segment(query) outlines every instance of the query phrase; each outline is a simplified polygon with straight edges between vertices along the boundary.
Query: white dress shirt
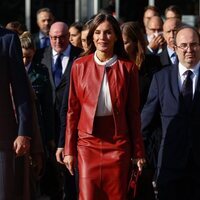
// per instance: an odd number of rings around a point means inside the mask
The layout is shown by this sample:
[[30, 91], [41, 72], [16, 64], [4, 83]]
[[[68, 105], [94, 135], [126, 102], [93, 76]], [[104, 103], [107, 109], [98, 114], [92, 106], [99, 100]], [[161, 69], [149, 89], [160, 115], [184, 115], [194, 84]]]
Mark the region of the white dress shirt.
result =
[[[61, 60], [62, 64], [62, 73], [63, 75], [67, 67], [69, 60], [71, 48], [71, 45], [69, 44], [65, 51], [62, 52]], [[59, 53], [57, 53], [53, 48], [52, 50], [52, 56], [53, 54], [52, 58], [52, 62], [54, 66], [55, 65], [57, 57], [58, 57]]]
[[[112, 104], [110, 94], [109, 85], [106, 72], [104, 75], [100, 92], [97, 106], [96, 115], [97, 116], [107, 116], [112, 115], [113, 111], [112, 108]], [[102, 67], [112, 67], [117, 61], [117, 56], [115, 55], [111, 58], [108, 60], [104, 62], [101, 62], [97, 57], [95, 51], [94, 58], [95, 62]]]
[[179, 89], [181, 90], [183, 83], [187, 75], [184, 73], [188, 70], [190, 70], [194, 73], [191, 76], [191, 78], [193, 82], [193, 95], [194, 97], [195, 89], [197, 84], [199, 73], [200, 62], [196, 65], [193, 67], [189, 69], [184, 66], [179, 62], [178, 69], [179, 67]]
[[177, 57], [175, 51], [168, 47], [167, 46], [167, 51], [169, 56], [172, 63], [173, 64], [177, 64]]

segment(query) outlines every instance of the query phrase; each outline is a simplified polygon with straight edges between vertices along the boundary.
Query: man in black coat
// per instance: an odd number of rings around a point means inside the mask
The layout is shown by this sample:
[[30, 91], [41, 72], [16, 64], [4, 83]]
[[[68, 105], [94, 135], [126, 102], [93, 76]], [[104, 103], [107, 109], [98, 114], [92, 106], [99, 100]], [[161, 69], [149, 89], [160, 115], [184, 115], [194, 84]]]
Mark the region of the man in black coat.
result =
[[28, 81], [24, 67], [22, 59], [22, 55], [21, 48], [18, 36], [12, 32], [6, 29], [0, 28], [0, 64], [1, 62], [0, 72], [1, 76], [0, 81], [0, 89], [1, 93], [0, 102], [0, 200], [11, 199], [17, 199], [21, 197], [15, 195], [20, 193], [16, 191], [15, 182], [15, 178], [18, 172], [15, 168], [15, 157], [25, 155], [29, 150], [30, 144], [30, 140], [32, 136], [32, 117], [31, 100]]

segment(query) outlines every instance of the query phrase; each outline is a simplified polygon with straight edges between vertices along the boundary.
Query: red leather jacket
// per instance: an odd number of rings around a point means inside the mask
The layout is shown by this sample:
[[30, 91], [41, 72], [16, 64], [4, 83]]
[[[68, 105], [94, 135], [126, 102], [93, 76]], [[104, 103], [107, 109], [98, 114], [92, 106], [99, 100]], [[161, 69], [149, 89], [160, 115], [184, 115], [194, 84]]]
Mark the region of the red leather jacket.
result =
[[72, 68], [70, 86], [68, 106], [67, 121], [65, 145], [65, 155], [76, 155], [77, 140], [78, 134], [77, 129], [92, 135], [95, 114], [104, 73], [107, 73], [108, 81], [110, 90], [111, 100], [113, 108], [113, 114], [115, 126], [115, 133], [120, 134], [129, 133], [131, 142], [131, 147], [133, 151], [133, 158], [144, 158], [144, 149], [140, 126], [139, 99], [138, 74], [137, 66], [131, 62], [123, 59], [118, 59], [116, 63], [111, 67], [106, 68], [97, 64], [94, 60], [94, 54], [77, 59], [73, 64]]

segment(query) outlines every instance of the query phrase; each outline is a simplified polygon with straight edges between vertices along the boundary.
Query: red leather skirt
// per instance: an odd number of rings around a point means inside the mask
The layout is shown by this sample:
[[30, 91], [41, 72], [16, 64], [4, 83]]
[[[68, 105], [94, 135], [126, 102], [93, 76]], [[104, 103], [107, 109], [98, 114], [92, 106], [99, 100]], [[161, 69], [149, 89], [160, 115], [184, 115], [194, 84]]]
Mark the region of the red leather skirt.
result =
[[104, 117], [95, 117], [94, 124], [93, 134], [90, 134], [79, 131], [78, 144], [78, 159], [79, 181], [79, 200], [125, 200], [127, 191], [128, 180], [128, 176], [130, 164], [130, 145], [129, 138], [127, 133], [115, 134], [114, 122], [112, 116], [106, 116]]

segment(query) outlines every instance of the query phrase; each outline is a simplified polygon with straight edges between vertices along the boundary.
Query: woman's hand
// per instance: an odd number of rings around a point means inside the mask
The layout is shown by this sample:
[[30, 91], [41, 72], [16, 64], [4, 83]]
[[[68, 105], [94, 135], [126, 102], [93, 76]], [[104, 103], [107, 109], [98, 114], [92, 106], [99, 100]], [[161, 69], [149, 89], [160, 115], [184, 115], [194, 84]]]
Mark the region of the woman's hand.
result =
[[71, 175], [74, 175], [74, 164], [75, 160], [74, 162], [74, 156], [68, 155], [66, 156], [64, 156], [64, 160], [63, 161], [65, 165], [69, 171]]
[[137, 164], [137, 166], [140, 172], [141, 170], [142, 172], [142, 169], [146, 163], [146, 160], [143, 158], [139, 159], [133, 159], [133, 163]]

